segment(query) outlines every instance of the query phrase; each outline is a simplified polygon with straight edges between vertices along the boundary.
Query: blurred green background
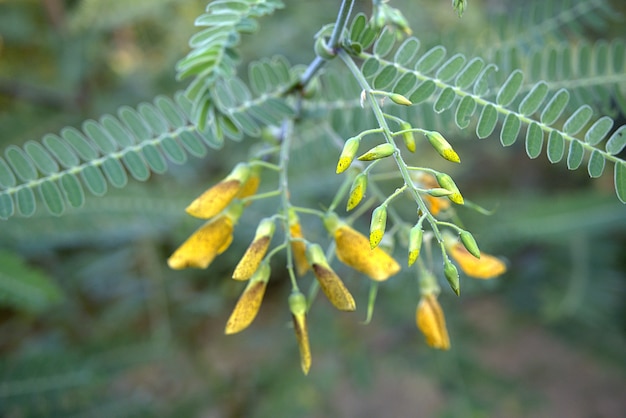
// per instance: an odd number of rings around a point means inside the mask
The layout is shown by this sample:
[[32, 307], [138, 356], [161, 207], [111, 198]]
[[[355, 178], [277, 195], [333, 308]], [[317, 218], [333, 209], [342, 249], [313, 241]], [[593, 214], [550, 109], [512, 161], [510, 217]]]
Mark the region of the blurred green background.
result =
[[[342, 266], [336, 267], [357, 300], [356, 314], [339, 314], [320, 296], [308, 317], [314, 365], [308, 378], [302, 375], [286, 302], [289, 286], [277, 267], [258, 318], [248, 330], [235, 336], [223, 336], [223, 326], [243, 286], [227, 278], [247, 244], [259, 217], [272, 212], [271, 204], [250, 206], [238, 227], [233, 247], [205, 271], [170, 271], [164, 262], [169, 254], [198, 224], [182, 212], [187, 202], [245, 157], [252, 140], [228, 144], [218, 153], [212, 150], [202, 159], [193, 158], [144, 183], [132, 183], [101, 198], [88, 197], [85, 207], [56, 218], [42, 212], [29, 219], [16, 218], [0, 223], [0, 265], [23, 278], [24, 288], [0, 289], [0, 416], [7, 417], [246, 417], [527, 417], [618, 417], [626, 415], [626, 210], [614, 195], [611, 175], [590, 181], [584, 169], [570, 173], [563, 162], [552, 166], [545, 156], [529, 161], [521, 143], [503, 150], [496, 137], [477, 142], [467, 135], [445, 134], [463, 157], [463, 164], [452, 174], [471, 201], [498, 210], [489, 217], [462, 210], [458, 213], [486, 252], [506, 257], [510, 272], [489, 283], [463, 279], [460, 299], [445, 290], [441, 297], [452, 341], [451, 352], [429, 350], [413, 322], [419, 293], [413, 274], [403, 273], [381, 286], [372, 324], [363, 325], [368, 288], [365, 280]], [[0, 149], [26, 142], [117, 110], [120, 105], [135, 106], [160, 94], [171, 95], [184, 86], [174, 80], [176, 61], [186, 54], [194, 20], [204, 9], [206, 0], [0, 0]], [[313, 36], [322, 25], [333, 21], [339, 1], [286, 1], [287, 8], [261, 21], [261, 33], [243, 38], [242, 55], [247, 61], [283, 53], [292, 63], [307, 64], [313, 57]], [[456, 38], [460, 49], [480, 55], [481, 44], [473, 45], [497, 14], [506, 14], [514, 5], [504, 1], [472, 1], [462, 20], [453, 13], [449, 1], [392, 1], [407, 14], [416, 35], [426, 45], [444, 41], [452, 54]], [[294, 157], [293, 198], [316, 207], [330, 202], [332, 185], [339, 184], [333, 169], [335, 154], [309, 140]], [[588, 40], [623, 38], [623, 20], [584, 31]], [[369, 13], [369, 2], [361, 1], [358, 8]], [[264, 178], [264, 186], [271, 190], [273, 178]]]

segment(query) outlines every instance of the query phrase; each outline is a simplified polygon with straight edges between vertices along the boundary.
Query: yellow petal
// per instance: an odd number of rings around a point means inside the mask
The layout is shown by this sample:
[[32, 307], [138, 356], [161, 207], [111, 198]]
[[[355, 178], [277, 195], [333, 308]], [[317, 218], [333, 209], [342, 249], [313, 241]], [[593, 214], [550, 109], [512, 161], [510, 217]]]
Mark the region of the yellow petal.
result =
[[448, 247], [448, 251], [450, 255], [458, 264], [463, 272], [469, 276], [474, 278], [485, 279], [490, 279], [502, 274], [506, 271], [506, 266], [504, 262], [493, 256], [482, 252], [479, 259], [467, 251], [467, 249], [459, 242], [458, 242]]
[[206, 268], [213, 260], [216, 256], [226, 250], [232, 241], [233, 226], [233, 222], [228, 216], [221, 216], [206, 223], [193, 233], [168, 259], [168, 265], [173, 269], [182, 269], [190, 267], [199, 268]]
[[430, 212], [434, 216], [438, 215], [442, 210], [448, 209], [451, 205], [450, 200], [443, 198], [435, 197], [425, 194], [424, 197], [428, 204]]
[[232, 278], [238, 280], [248, 280], [255, 272], [259, 266], [269, 247], [271, 239], [269, 236], [263, 236], [254, 240], [247, 249], [235, 269]]
[[242, 199], [254, 195], [257, 191], [260, 184], [260, 177], [254, 169], [244, 183], [240, 188], [238, 193], [237, 193], [236, 197]]
[[260, 308], [265, 291], [267, 283], [266, 281], [259, 280], [257, 281], [251, 281], [240, 297], [225, 327], [225, 334], [232, 334], [237, 333], [248, 327], [254, 320]]
[[218, 183], [206, 191], [192, 202], [186, 209], [187, 213], [192, 216], [203, 219], [207, 219], [216, 215], [226, 208], [229, 204], [237, 195], [240, 191], [241, 182], [235, 178]]
[[334, 271], [329, 267], [319, 264], [313, 264], [312, 268], [321, 288], [329, 300], [337, 309], [345, 311], [354, 311], [356, 307], [355, 302], [353, 297], [344, 284]]
[[293, 323], [296, 336], [299, 348], [301, 361], [301, 367], [305, 375], [309, 372], [311, 365], [312, 360], [309, 340], [305, 314], [292, 314]]
[[[301, 241], [291, 240], [290, 243], [295, 264], [297, 273], [300, 276], [304, 275], [310, 268], [306, 255], [306, 244]], [[290, 223], [290, 234], [292, 238], [303, 239], [304, 237], [302, 233], [301, 226], [298, 222]]]
[[333, 235], [336, 242], [336, 253], [339, 260], [347, 265], [377, 281], [383, 281], [400, 271], [401, 267], [390, 255], [378, 247], [371, 249], [369, 239], [346, 224], [338, 226]]
[[417, 326], [424, 335], [428, 345], [434, 348], [445, 350], [450, 349], [450, 343], [443, 312], [439, 304], [435, 295], [431, 294], [427, 294], [422, 297], [418, 305], [416, 312], [416, 320]]

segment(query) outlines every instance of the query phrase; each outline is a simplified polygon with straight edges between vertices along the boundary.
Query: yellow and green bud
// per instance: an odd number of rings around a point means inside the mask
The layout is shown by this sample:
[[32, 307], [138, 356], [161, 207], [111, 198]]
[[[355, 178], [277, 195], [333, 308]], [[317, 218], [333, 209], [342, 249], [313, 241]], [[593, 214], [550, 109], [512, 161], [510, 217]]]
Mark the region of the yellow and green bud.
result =
[[368, 179], [367, 174], [362, 172], [356, 176], [352, 184], [350, 191], [346, 208], [346, 211], [350, 211], [356, 207], [362, 200], [365, 194], [367, 187]]
[[309, 372], [311, 364], [311, 355], [306, 318], [307, 304], [306, 297], [299, 291], [296, 290], [291, 293], [288, 300], [289, 306], [292, 316], [293, 324], [299, 348], [301, 361], [301, 367], [305, 375]]
[[208, 221], [191, 235], [168, 259], [168, 266], [173, 269], [196, 268], [207, 268], [216, 256], [226, 251], [232, 242], [234, 226], [241, 215], [243, 208], [241, 204], [234, 204], [225, 213]]
[[344, 311], [354, 311], [356, 307], [355, 302], [353, 297], [339, 277], [329, 265], [322, 249], [318, 244], [309, 244], [306, 252], [308, 261], [311, 266], [321, 288], [331, 303], [338, 309]]
[[439, 132], [433, 131], [426, 131], [425, 135], [435, 150], [445, 159], [452, 162], [460, 163], [460, 158], [448, 142]]
[[415, 152], [416, 148], [416, 141], [413, 132], [411, 131], [412, 127], [408, 122], [402, 122], [400, 125], [401, 131], [403, 131], [402, 136], [403, 141], [407, 149], [411, 152]]
[[424, 335], [428, 345], [436, 349], [447, 350], [451, 347], [443, 312], [435, 294], [424, 294], [421, 298], [416, 311], [416, 322], [417, 326]]
[[206, 191], [192, 202], [185, 210], [190, 215], [202, 219], [208, 219], [216, 215], [226, 208], [240, 192], [250, 173], [250, 168], [248, 164], [239, 163], [227, 177]]
[[423, 240], [423, 232], [422, 225], [419, 223], [412, 227], [409, 233], [408, 256], [408, 267], [412, 266], [418, 258], [420, 253]]
[[480, 251], [477, 243], [472, 234], [468, 231], [462, 231], [460, 234], [460, 238], [462, 243], [469, 253], [470, 253], [476, 258], [480, 259]]
[[342, 173], [347, 170], [350, 166], [356, 155], [360, 142], [360, 138], [356, 137], [353, 137], [348, 139], [345, 143], [341, 153], [339, 159], [336, 169], [336, 173], [338, 174]]
[[461, 205], [464, 205], [464, 200], [458, 188], [452, 178], [448, 174], [442, 173], [437, 173], [436, 176], [437, 181], [441, 187], [451, 192], [451, 194], [447, 195], [448, 199], [454, 203]]
[[388, 157], [394, 153], [396, 149], [394, 145], [390, 143], [383, 143], [372, 148], [365, 153], [358, 157], [357, 159], [361, 161], [371, 161], [380, 159]]
[[460, 291], [459, 274], [457, 269], [455, 265], [446, 257], [444, 257], [444, 275], [450, 286], [457, 296], [460, 295]]
[[250, 169], [249, 175], [245, 181], [242, 185], [236, 197], [236, 198], [243, 199], [250, 196], [254, 195], [257, 191], [260, 184], [260, 170], [259, 166], [253, 165]]
[[389, 96], [389, 97], [393, 102], [397, 104], [406, 106], [410, 106], [413, 104], [409, 99], [402, 95], [400, 94], [394, 93], [390, 95]]
[[369, 240], [370, 242], [370, 248], [372, 249], [376, 248], [381, 241], [383, 237], [386, 228], [387, 212], [387, 207], [383, 204], [375, 209], [372, 213], [371, 219]]
[[270, 268], [269, 263], [264, 262], [258, 268], [248, 283], [244, 291], [240, 297], [232, 313], [227, 322], [225, 329], [225, 334], [232, 334], [240, 332], [249, 326], [255, 318], [260, 308], [270, 275]]
[[275, 230], [275, 222], [270, 218], [263, 218], [260, 222], [256, 230], [254, 238], [234, 270], [232, 278], [236, 280], [248, 280], [255, 272], [259, 266], [268, 249]]

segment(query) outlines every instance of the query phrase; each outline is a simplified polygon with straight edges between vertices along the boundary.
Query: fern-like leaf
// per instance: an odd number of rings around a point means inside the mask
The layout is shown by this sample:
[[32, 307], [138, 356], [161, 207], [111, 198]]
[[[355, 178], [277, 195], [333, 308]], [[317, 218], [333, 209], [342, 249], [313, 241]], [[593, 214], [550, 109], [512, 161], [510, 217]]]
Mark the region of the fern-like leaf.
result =
[[[406, 96], [414, 103], [432, 100], [434, 113], [447, 115], [462, 129], [469, 125], [468, 120], [478, 107], [482, 107], [476, 122], [476, 135], [480, 138], [486, 138], [492, 134], [499, 122], [504, 122], [500, 131], [501, 143], [506, 146], [512, 145], [518, 137], [522, 126], [526, 126], [525, 146], [529, 158], [537, 158], [545, 148], [550, 161], [555, 163], [561, 160], [565, 151], [565, 144], [569, 142], [568, 169], [577, 169], [587, 155], [587, 171], [591, 177], [598, 177], [603, 173], [607, 161], [615, 164], [615, 189], [621, 201], [626, 193], [623, 178], [623, 160], [615, 156], [624, 146], [624, 125], [610, 137], [614, 119], [606, 115], [592, 122], [594, 111], [587, 103], [571, 113], [566, 110], [572, 96], [567, 89], [561, 88], [552, 94], [549, 83], [540, 80], [527, 89], [522, 89], [524, 77], [523, 71], [515, 70], [498, 86], [493, 75], [496, 67], [492, 64], [485, 66], [479, 57], [468, 61], [462, 53], [454, 55], [446, 60], [446, 49], [442, 46], [435, 46], [418, 58], [413, 66], [402, 65], [388, 58], [393, 50], [411, 49], [411, 62], [418, 51], [415, 46], [420, 44], [412, 38], [395, 47], [395, 39], [386, 36], [383, 44], [377, 41], [371, 53], [364, 50], [358, 55], [363, 60], [362, 71], [367, 80], [377, 89], [389, 89], [393, 85], [393, 92]], [[600, 64], [596, 67], [604, 73], [610, 62], [608, 48], [602, 48]], [[622, 56], [620, 48], [613, 48], [615, 57]], [[623, 64], [611, 64], [616, 68], [621, 68]], [[606, 141], [604, 150], [598, 145]]]

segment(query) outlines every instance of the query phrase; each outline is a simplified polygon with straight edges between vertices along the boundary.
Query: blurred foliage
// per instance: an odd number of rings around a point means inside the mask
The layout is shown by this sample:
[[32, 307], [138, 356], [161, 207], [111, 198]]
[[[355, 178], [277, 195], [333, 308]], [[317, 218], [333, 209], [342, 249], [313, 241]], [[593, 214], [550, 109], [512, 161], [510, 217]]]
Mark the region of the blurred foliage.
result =
[[[309, 319], [316, 367], [307, 379], [296, 366], [297, 350], [287, 325], [287, 277], [273, 277], [260, 314], [253, 327], [239, 336], [223, 336], [224, 322], [242, 287], [228, 276], [254, 230], [253, 220], [273, 212], [269, 204], [254, 205], [238, 227], [232, 249], [207, 271], [171, 272], [163, 261], [195, 225], [182, 212], [184, 205], [247, 154], [238, 143], [230, 142], [219, 153], [169, 168], [168, 174], [110, 192], [105, 198], [87, 197], [85, 205], [56, 218], [41, 210], [32, 217], [2, 221], [0, 238], [0, 415], [8, 417], [257, 416], [508, 416], [621, 416], [624, 412], [626, 328], [626, 211], [613, 195], [610, 177], [591, 182], [585, 173], [570, 172], [541, 158], [529, 162], [520, 143], [505, 149], [487, 142], [465, 141], [460, 133], [456, 150], [465, 157], [454, 177], [461, 179], [465, 196], [495, 211], [490, 217], [463, 210], [462, 217], [486, 251], [507, 257], [510, 272], [495, 282], [466, 281], [461, 300], [442, 298], [453, 341], [451, 353], [429, 351], [411, 320], [419, 295], [412, 276], [403, 274], [381, 286], [372, 324], [362, 327], [365, 303], [351, 316], [337, 315], [321, 297]], [[193, 22], [207, 2], [198, 0], [123, 1], [117, 0], [0, 0], [0, 148], [24, 142], [141, 101], [179, 90], [173, 66], [188, 50], [187, 41], [194, 32]], [[322, 24], [334, 21], [338, 1], [288, 2], [286, 8], [262, 20], [260, 35], [243, 37], [242, 56], [251, 61], [281, 52], [293, 63], [306, 63], [313, 58], [313, 35]], [[460, 20], [445, 1], [393, 1], [393, 6], [406, 11], [415, 33], [427, 45], [458, 39], [459, 49], [481, 54], [481, 45], [471, 45], [499, 15], [501, 20], [518, 2], [472, 1]], [[337, 157], [325, 130], [298, 139], [292, 193], [313, 206], [330, 201], [332, 186], [340, 184], [335, 174], [314, 172], [323, 160]], [[623, 37], [623, 20], [583, 29], [587, 40]], [[367, 300], [367, 286], [356, 273], [337, 267], [358, 301]], [[358, 2], [358, 9], [369, 12], [369, 2]], [[20, 289], [6, 289], [17, 282], [11, 277], [20, 277]], [[24, 296], [19, 303], [4, 294]], [[625, 5], [614, 1], [616, 8], [626, 13]], [[327, 240], [324, 231], [314, 239]]]

